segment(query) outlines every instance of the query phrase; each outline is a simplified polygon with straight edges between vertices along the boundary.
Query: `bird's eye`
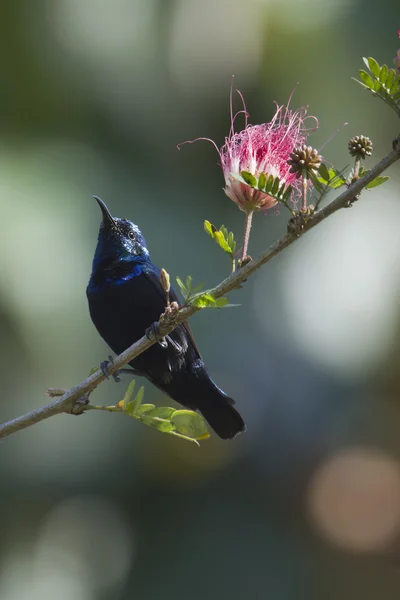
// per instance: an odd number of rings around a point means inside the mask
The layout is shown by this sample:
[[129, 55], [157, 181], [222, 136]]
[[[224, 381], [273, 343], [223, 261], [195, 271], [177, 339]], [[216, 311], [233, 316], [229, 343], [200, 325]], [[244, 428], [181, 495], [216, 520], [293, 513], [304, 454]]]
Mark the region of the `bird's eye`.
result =
[[133, 231], [129, 231], [128, 234], [129, 239], [134, 240], [135, 236], [134, 232]]

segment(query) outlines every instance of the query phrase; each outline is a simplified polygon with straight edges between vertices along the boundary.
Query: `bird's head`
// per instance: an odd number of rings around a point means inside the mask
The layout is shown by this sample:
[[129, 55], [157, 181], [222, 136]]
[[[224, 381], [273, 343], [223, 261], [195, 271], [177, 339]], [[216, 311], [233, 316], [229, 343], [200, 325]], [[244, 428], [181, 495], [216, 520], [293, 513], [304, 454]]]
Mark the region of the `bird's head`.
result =
[[129, 220], [113, 217], [105, 203], [99, 197], [94, 196], [102, 212], [102, 222], [100, 227], [94, 260], [95, 264], [106, 259], [111, 260], [116, 260], [120, 259], [125, 260], [135, 259], [142, 260], [149, 257], [149, 253], [146, 246], [146, 243], [138, 227]]

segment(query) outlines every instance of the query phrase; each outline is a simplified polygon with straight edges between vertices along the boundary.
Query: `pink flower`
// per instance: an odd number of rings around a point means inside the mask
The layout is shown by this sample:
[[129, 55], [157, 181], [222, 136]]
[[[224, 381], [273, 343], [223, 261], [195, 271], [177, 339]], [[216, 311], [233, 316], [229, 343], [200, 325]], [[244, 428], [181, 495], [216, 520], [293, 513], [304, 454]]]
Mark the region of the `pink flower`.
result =
[[[278, 177], [285, 186], [292, 185], [295, 193], [299, 195], [301, 187], [301, 181], [296, 177], [296, 173], [291, 173], [291, 168], [287, 161], [291, 152], [297, 147], [302, 146], [306, 141], [311, 130], [305, 127], [305, 123], [307, 112], [304, 107], [294, 112], [287, 107], [276, 105], [276, 112], [271, 122], [265, 124], [253, 125], [248, 124], [248, 113], [241, 93], [237, 90], [243, 105], [242, 109], [233, 116], [232, 103], [232, 87], [231, 89], [230, 104], [231, 124], [229, 135], [225, 139], [225, 144], [219, 149], [215, 142], [208, 138], [198, 138], [187, 143], [202, 139], [212, 142], [218, 152], [225, 180], [225, 194], [236, 203], [239, 208], [245, 212], [269, 209], [277, 204], [277, 200], [265, 192], [255, 188], [244, 181], [241, 174], [244, 170], [258, 179], [263, 172], [268, 178], [271, 174], [274, 178]], [[245, 118], [245, 126], [243, 130], [235, 133], [234, 127], [236, 118], [239, 114], [243, 114]]]

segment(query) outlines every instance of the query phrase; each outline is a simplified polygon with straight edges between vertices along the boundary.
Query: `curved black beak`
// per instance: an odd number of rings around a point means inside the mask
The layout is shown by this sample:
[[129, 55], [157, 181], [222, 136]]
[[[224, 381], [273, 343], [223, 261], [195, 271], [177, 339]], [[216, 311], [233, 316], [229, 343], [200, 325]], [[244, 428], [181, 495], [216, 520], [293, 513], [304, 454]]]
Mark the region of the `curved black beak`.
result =
[[116, 223], [107, 206], [106, 205], [103, 200], [102, 200], [98, 197], [94, 195], [93, 197], [97, 202], [102, 212], [103, 218], [103, 226], [106, 228], [116, 227]]

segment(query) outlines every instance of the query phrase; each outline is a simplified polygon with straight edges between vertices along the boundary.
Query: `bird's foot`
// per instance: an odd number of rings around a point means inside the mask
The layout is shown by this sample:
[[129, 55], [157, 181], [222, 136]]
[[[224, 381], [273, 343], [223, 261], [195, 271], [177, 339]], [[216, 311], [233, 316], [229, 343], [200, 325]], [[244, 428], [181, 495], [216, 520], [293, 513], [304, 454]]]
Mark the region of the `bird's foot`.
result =
[[183, 349], [181, 345], [173, 340], [170, 335], [160, 336], [159, 327], [158, 323], [155, 322], [147, 329], [145, 333], [149, 340], [155, 339], [158, 344], [164, 349], [167, 349], [169, 344], [171, 346], [175, 354], [180, 355], [183, 353]]
[[182, 346], [176, 342], [168, 335], [165, 338], [168, 343], [169, 343], [173, 350], [176, 355], [182, 355], [184, 351], [183, 350]]
[[157, 322], [154, 322], [150, 327], [146, 329], [145, 333], [146, 337], [150, 340], [155, 340], [162, 348], [166, 349], [168, 346], [168, 342], [167, 342], [165, 337], [160, 335], [159, 326]]
[[110, 355], [107, 360], [100, 363], [100, 368], [106, 378], [109, 379], [111, 374], [113, 378], [115, 382], [120, 382], [121, 380], [119, 376], [120, 371], [116, 372], [117, 373], [110, 374], [109, 370], [109, 366], [114, 364], [114, 361], [112, 356]]

